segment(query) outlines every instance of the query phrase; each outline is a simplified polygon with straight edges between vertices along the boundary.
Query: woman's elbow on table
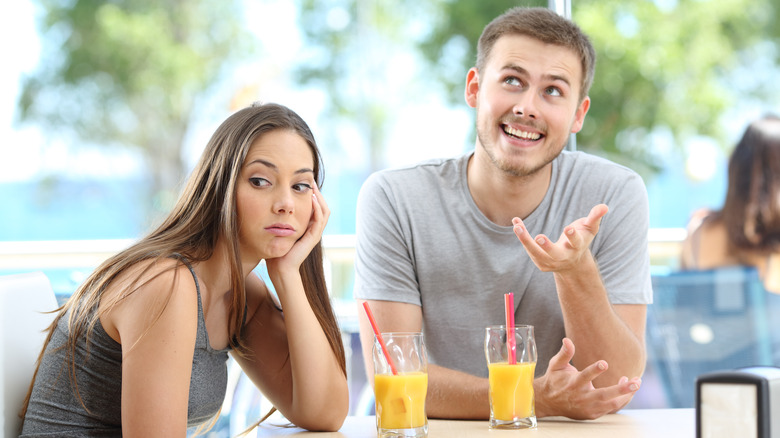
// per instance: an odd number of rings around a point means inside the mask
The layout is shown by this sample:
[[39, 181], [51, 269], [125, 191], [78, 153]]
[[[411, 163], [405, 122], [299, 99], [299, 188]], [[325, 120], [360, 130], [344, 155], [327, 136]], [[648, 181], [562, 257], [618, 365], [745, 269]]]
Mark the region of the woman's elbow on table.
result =
[[349, 408], [349, 394], [345, 381], [344, 389], [335, 391], [327, 396], [327, 399], [321, 399], [317, 402], [310, 401], [303, 406], [295, 410], [297, 414], [292, 418], [287, 418], [297, 426], [311, 431], [326, 432], [335, 432], [341, 428], [348, 414]]
[[348, 404], [345, 409], [338, 408], [324, 408], [316, 412], [310, 412], [299, 417], [301, 417], [292, 422], [297, 426], [313, 432], [336, 432], [341, 428], [347, 416], [348, 410]]

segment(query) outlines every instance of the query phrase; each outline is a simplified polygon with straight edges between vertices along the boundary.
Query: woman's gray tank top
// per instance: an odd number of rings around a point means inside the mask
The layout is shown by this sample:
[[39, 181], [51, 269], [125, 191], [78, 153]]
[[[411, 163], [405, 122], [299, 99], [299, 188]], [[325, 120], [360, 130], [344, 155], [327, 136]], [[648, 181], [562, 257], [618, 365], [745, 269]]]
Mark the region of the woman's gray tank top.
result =
[[[98, 322], [92, 335], [88, 355], [85, 339], [79, 339], [76, 348], [76, 379], [81, 400], [77, 397], [65, 363], [69, 311], [59, 321], [41, 363], [33, 388], [21, 435], [22, 438], [63, 436], [74, 437], [121, 437], [121, 398], [122, 376], [121, 372], [122, 354], [121, 345], [112, 339]], [[185, 261], [195, 281], [198, 299], [198, 323], [189, 394], [188, 415], [188, 426], [198, 425], [214, 417], [219, 411], [225, 395], [227, 384], [227, 361], [229, 349], [215, 350], [211, 348], [206, 330], [198, 281], [191, 266]]]

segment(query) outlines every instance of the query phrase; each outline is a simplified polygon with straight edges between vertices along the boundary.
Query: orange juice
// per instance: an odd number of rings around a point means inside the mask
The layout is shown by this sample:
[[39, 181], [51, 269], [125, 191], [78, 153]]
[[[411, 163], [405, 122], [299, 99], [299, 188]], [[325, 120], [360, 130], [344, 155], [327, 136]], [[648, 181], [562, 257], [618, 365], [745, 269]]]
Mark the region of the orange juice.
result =
[[492, 415], [495, 419], [503, 421], [511, 421], [518, 418], [525, 418], [535, 416], [533, 384], [535, 366], [535, 362], [519, 363], [513, 365], [504, 362], [488, 364], [489, 374], [490, 398]]
[[428, 377], [427, 373], [417, 372], [412, 372], [393, 375], [379, 374], [375, 375], [374, 385], [376, 405], [376, 414], [378, 427], [384, 429], [402, 429], [422, 427], [426, 424], [425, 403], [427, 392]]

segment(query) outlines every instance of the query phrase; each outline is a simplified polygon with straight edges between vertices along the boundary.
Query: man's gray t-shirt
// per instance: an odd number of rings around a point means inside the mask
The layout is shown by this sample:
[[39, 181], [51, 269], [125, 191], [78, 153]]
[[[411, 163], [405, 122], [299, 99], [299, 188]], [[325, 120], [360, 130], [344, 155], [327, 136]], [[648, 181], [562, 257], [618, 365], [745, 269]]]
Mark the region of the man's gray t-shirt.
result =
[[[358, 197], [355, 298], [409, 303], [422, 306], [423, 328], [430, 362], [487, 378], [487, 367], [483, 348], [485, 327], [504, 323], [504, 293], [515, 293], [515, 323], [534, 325], [538, 352], [537, 376], [543, 374], [551, 357], [558, 352], [565, 334], [560, 306], [552, 273], [540, 271], [532, 262], [510, 226], [499, 226], [487, 219], [478, 208], [468, 191], [466, 173], [470, 153], [457, 158], [433, 160], [406, 168], [380, 171], [372, 175], [363, 186]], [[640, 177], [630, 169], [585, 153], [564, 151], [553, 162], [550, 186], [541, 204], [523, 221], [531, 235], [544, 234], [556, 242], [566, 226], [587, 215], [593, 206], [603, 203], [610, 207], [591, 246], [612, 304], [650, 304], [652, 300], [648, 246], [648, 204], [646, 190]]]

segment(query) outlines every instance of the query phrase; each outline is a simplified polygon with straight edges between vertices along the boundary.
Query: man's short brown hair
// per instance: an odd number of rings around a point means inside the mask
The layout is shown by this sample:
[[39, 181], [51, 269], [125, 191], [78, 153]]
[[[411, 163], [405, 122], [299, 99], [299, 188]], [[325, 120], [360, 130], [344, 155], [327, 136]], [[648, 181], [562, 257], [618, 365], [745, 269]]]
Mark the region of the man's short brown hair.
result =
[[506, 35], [519, 35], [531, 37], [544, 43], [556, 45], [568, 48], [578, 55], [581, 61], [582, 75], [580, 94], [580, 102], [587, 96], [594, 77], [596, 56], [595, 51], [589, 39], [575, 23], [546, 8], [537, 8], [515, 7], [507, 11], [490, 22], [484, 29], [478, 41], [476, 67], [479, 72], [484, 68], [494, 45], [499, 38]]

